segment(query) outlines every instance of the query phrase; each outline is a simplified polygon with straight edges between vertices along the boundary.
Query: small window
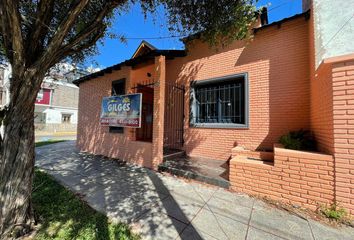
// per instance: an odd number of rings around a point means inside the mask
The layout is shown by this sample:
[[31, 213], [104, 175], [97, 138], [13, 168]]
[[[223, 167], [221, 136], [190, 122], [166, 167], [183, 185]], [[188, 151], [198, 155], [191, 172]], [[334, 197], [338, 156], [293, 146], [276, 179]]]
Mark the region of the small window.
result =
[[71, 121], [71, 116], [73, 115], [69, 114], [62, 114], [62, 123], [70, 123]]
[[195, 82], [192, 86], [191, 97], [191, 125], [198, 127], [243, 127], [248, 127], [248, 90], [247, 77], [246, 73], [241, 75], [236, 75], [220, 78]]
[[40, 112], [35, 112], [34, 123], [45, 123], [46, 121], [46, 113]]
[[[112, 82], [112, 86], [111, 95], [113, 96], [124, 95], [125, 93], [125, 79], [120, 79], [122, 80], [117, 80]], [[122, 127], [109, 127], [109, 132], [112, 133], [124, 133], [124, 128]]]

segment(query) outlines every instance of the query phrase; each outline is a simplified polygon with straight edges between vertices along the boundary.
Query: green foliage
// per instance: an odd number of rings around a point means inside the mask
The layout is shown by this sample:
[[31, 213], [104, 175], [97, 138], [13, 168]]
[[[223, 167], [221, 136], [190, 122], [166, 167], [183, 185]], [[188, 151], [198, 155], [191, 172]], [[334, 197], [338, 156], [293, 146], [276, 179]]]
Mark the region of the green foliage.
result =
[[[220, 0], [216, 1], [212, 0], [193, 0], [189, 1], [179, 0], [126, 0], [122, 1], [114, 0], [97, 0], [93, 1], [89, 1], [77, 16], [62, 40], [62, 48], [66, 45], [74, 42], [83, 34], [89, 33], [86, 37], [74, 44], [66, 51], [57, 56], [59, 61], [69, 57], [77, 62], [82, 61], [88, 56], [97, 54], [99, 40], [113, 35], [108, 30], [112, 25], [115, 16], [123, 15], [131, 9], [132, 4], [140, 4], [145, 15], [152, 14], [153, 16], [157, 9], [164, 8], [166, 23], [159, 23], [168, 25], [171, 32], [183, 35], [187, 35], [199, 33], [201, 39], [207, 41], [212, 44], [216, 44], [220, 43], [225, 44], [235, 39], [243, 39], [248, 35], [250, 25], [255, 19], [255, 3], [259, 0]], [[21, 14], [21, 29], [27, 56], [32, 63], [47, 50], [55, 36], [60, 30], [60, 24], [71, 17], [70, 13], [80, 1], [55, 0], [51, 0], [46, 3], [43, 1], [18, 1], [18, 10]], [[2, 36], [7, 30], [5, 21], [2, 29], [0, 20], [0, 55], [5, 54], [8, 60], [12, 62], [12, 51], [10, 42], [5, 42]], [[118, 32], [119, 39], [125, 39]], [[12, 36], [6, 33], [10, 41]], [[103, 13], [104, 18], [100, 18]], [[8, 49], [3, 49], [6, 45]]]
[[327, 207], [322, 207], [321, 209], [321, 213], [325, 215], [328, 218], [336, 220], [342, 220], [347, 216], [347, 212], [344, 208], [340, 207], [335, 203], [334, 203]]
[[285, 148], [289, 149], [298, 150], [302, 150], [315, 151], [316, 149], [316, 142], [313, 136], [310, 131], [301, 129], [301, 130], [296, 131], [292, 131], [287, 134], [280, 137], [279, 141]]
[[[249, 28], [251, 24], [255, 19], [255, 4], [258, 0], [241, 0], [237, 1], [233, 0], [220, 0], [216, 1], [206, 0], [194, 0], [190, 1], [178, 0], [158, 0], [153, 2], [161, 4], [165, 7], [170, 31], [185, 34], [185, 35], [196, 34], [203, 40], [208, 42], [213, 45], [222, 44], [226, 44], [234, 40], [238, 40], [246, 38], [249, 32]], [[149, 7], [154, 6], [150, 4]]]
[[35, 144], [35, 147], [39, 147], [51, 144], [62, 142], [66, 141], [64, 140], [49, 140], [47, 141], [36, 142]]
[[128, 226], [124, 224], [116, 224], [110, 223], [106, 216], [97, 212], [91, 208], [71, 192], [67, 190], [48, 175], [36, 169], [33, 187], [33, 205], [35, 213], [39, 220], [40, 227], [35, 237], [38, 240], [56, 239], [60, 240], [83, 239], [101, 239], [99, 240], [120, 239], [124, 240], [131, 239], [139, 239], [137, 235], [132, 234]]

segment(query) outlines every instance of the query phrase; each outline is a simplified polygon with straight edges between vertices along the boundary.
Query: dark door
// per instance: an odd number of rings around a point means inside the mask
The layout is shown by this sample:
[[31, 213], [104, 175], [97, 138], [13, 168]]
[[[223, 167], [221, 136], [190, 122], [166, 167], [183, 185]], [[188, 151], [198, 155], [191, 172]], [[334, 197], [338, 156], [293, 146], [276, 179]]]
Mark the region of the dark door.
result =
[[152, 142], [153, 122], [153, 96], [154, 98], [153, 88], [148, 87], [144, 86], [138, 86], [138, 93], [142, 93], [142, 114], [141, 119], [142, 121], [141, 128], [138, 128], [136, 132], [136, 140], [141, 141], [143, 141]]

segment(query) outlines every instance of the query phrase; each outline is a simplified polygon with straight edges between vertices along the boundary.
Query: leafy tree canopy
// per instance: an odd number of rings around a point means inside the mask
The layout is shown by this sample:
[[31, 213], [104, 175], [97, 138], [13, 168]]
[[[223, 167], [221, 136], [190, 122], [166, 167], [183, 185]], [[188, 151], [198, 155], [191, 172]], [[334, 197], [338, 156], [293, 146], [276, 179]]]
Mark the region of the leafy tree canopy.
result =
[[[250, 23], [254, 20], [255, 4], [256, 0], [135, 0], [36, 0], [30, 1], [24, 0], [10, 2], [11, 8], [10, 12], [0, 7], [1, 14], [0, 27], [0, 53], [12, 63], [16, 49], [13, 43], [14, 37], [23, 44], [23, 57], [30, 65], [51, 49], [56, 51], [51, 52], [50, 66], [67, 57], [71, 57], [76, 61], [82, 61], [85, 56], [97, 53], [97, 44], [103, 37], [108, 35], [108, 30], [112, 23], [114, 17], [129, 11], [132, 4], [140, 4], [145, 14], [154, 13], [158, 6], [164, 6], [170, 31], [185, 35], [202, 32], [201, 38], [211, 43], [216, 44], [227, 39], [241, 39], [246, 37]], [[18, 37], [11, 33], [18, 27]]]

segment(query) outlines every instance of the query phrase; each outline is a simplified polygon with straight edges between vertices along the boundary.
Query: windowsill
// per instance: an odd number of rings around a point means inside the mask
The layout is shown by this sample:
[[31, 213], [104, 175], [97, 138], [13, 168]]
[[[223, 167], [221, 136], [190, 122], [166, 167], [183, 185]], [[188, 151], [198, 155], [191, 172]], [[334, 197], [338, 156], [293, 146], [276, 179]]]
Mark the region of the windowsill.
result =
[[190, 124], [190, 127], [193, 128], [210, 128], [221, 129], [219, 128], [226, 129], [241, 129], [245, 130], [249, 129], [249, 126], [245, 124], [230, 124], [212, 123], [196, 123], [194, 124]]

